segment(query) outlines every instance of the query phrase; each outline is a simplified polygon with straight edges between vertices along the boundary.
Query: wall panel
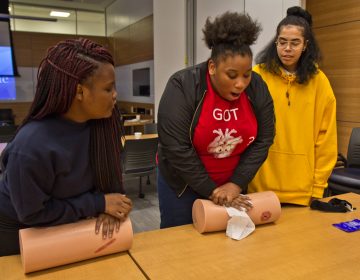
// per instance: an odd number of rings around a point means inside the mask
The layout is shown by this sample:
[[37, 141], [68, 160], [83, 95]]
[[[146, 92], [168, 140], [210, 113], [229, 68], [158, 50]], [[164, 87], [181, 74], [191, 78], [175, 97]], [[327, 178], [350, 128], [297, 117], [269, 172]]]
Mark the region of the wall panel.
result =
[[111, 50], [108, 38], [104, 37], [90, 36], [80, 36], [60, 34], [41, 33], [29, 32], [24, 32], [14, 31], [12, 33], [13, 39], [14, 49], [16, 60], [18, 66], [29, 67], [38, 67], [40, 62], [44, 57], [48, 48], [54, 45], [60, 41], [68, 39], [80, 38], [81, 37], [90, 39], [98, 43], [107, 47]]
[[153, 37], [153, 16], [151, 15], [135, 23], [128, 26], [117, 32], [112, 35], [111, 40], [112, 47], [115, 51], [114, 50], [115, 64], [116, 66], [120, 65], [131, 64], [148, 60], [153, 60], [154, 56]]
[[353, 127], [360, 127], [360, 0], [354, 0], [340, 1], [334, 0], [307, 0], [306, 5], [307, 10], [312, 14], [314, 24], [313, 27], [323, 55], [323, 60], [320, 66], [328, 77], [333, 88], [337, 101], [338, 147], [340, 152], [346, 155], [348, 143], [351, 131]]
[[344, 155], [345, 156], [347, 156], [348, 145], [350, 137], [351, 132], [353, 127], [360, 127], [360, 125], [358, 122], [351, 123], [353, 122], [347, 122], [339, 121], [337, 122], [338, 136], [338, 140], [339, 144], [338, 147], [338, 151]]
[[314, 28], [325, 26], [333, 25], [360, 20], [360, 5], [359, 0], [347, 0], [343, 1], [335, 0], [306, 0], [306, 8], [310, 11], [313, 16], [313, 24]]
[[319, 44], [324, 56], [322, 64], [322, 68], [327, 75], [334, 89], [337, 100], [337, 118], [339, 121], [360, 122], [360, 35], [360, 21], [356, 21], [325, 27], [327, 28], [319, 28], [315, 30]]

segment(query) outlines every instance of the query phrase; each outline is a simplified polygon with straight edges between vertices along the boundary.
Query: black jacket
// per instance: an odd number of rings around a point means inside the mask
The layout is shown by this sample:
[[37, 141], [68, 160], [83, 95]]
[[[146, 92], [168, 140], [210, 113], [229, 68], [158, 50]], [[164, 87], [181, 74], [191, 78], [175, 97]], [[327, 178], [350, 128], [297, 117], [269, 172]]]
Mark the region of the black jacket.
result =
[[[195, 128], [199, 118], [204, 98], [207, 92], [206, 74], [207, 70], [207, 61], [189, 68], [184, 69], [172, 75], [167, 84], [159, 104], [158, 119], [159, 146], [158, 151], [159, 169], [166, 181], [176, 192], [179, 197], [188, 186], [201, 195], [208, 198], [217, 185], [209, 176], [194, 147], [192, 141]], [[245, 151], [241, 156], [239, 163], [232, 176], [230, 181], [239, 185], [245, 193], [248, 185], [267, 156], [269, 148], [273, 142], [275, 126], [274, 108], [271, 96], [265, 83], [257, 73], [252, 72], [251, 82], [245, 91], [252, 105], [258, 124], [257, 138]]]

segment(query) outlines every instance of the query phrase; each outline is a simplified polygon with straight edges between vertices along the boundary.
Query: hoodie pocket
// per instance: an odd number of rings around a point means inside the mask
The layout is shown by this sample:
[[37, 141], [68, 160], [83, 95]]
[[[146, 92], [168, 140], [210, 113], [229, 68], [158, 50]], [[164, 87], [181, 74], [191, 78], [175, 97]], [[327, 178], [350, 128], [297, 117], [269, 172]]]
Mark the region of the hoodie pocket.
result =
[[265, 177], [263, 182], [266, 182], [268, 188], [272, 190], [278, 190], [284, 192], [311, 192], [313, 185], [313, 173], [306, 155], [304, 154], [296, 154], [270, 150], [268, 156], [268, 158], [264, 164], [262, 172]]

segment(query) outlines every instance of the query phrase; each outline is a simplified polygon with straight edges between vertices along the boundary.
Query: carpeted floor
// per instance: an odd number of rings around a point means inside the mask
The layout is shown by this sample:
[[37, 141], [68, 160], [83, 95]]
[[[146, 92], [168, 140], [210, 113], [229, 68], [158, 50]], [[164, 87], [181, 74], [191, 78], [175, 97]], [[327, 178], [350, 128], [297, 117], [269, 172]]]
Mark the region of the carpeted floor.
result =
[[144, 198], [138, 198], [139, 184], [139, 178], [125, 178], [124, 184], [128, 197], [132, 200], [133, 204], [133, 208], [130, 214], [130, 218], [132, 222], [133, 228], [134, 233], [152, 230], [159, 229], [160, 221], [159, 206], [157, 193], [156, 188], [156, 176], [152, 175], [150, 178], [150, 185], [146, 185], [146, 177], [143, 177], [142, 182], [143, 188]]

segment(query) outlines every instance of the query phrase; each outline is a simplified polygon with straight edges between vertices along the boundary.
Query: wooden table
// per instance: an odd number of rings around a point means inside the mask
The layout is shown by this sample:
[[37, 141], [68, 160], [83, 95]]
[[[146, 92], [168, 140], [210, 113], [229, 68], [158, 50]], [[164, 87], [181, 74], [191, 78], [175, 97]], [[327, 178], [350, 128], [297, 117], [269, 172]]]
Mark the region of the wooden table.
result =
[[[145, 119], [136, 121], [125, 120], [124, 122], [124, 126], [125, 128], [129, 127], [130, 129], [130, 134], [133, 134], [135, 130], [135, 127], [143, 126], [142, 127], [146, 124], [153, 123], [153, 119]], [[143, 133], [143, 130], [142, 131]]]
[[359, 269], [360, 259], [360, 232], [346, 233], [336, 228], [331, 224], [360, 218], [360, 195], [352, 194], [345, 194], [337, 197], [347, 200], [359, 210], [353, 212], [343, 213], [328, 213], [312, 210], [307, 207], [284, 207], [280, 218], [276, 223], [258, 226], [254, 232], [243, 240], [237, 241], [227, 238], [224, 232], [200, 234], [190, 225], [140, 233], [134, 236], [134, 242], [130, 254], [150, 279], [244, 279], [249, 280], [280, 279], [323, 280], [344, 278], [349, 279], [360, 279]]
[[21, 260], [19, 255], [14, 256], [0, 257], [0, 279], [7, 280], [34, 279], [35, 280], [69, 280], [67, 279], [76, 280], [97, 280], [102, 279], [107, 280], [132, 279], [136, 280], [141, 279], [146, 279], [140, 270], [127, 253], [120, 253], [88, 260], [76, 263], [40, 271], [31, 273], [25, 275], [21, 264]]
[[151, 119], [146, 119], [142, 120], [134, 121], [126, 120], [125, 119], [124, 124], [125, 128], [127, 126], [142, 126], [149, 123], [151, 123], [154, 121]]
[[158, 134], [142, 134], [140, 138], [136, 139], [134, 135], [125, 135], [125, 140], [135, 140], [144, 139], [157, 138], [158, 136]]

